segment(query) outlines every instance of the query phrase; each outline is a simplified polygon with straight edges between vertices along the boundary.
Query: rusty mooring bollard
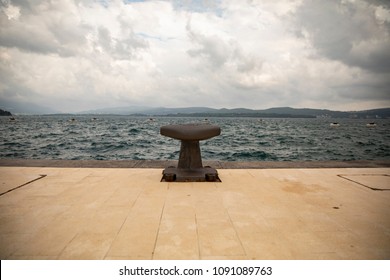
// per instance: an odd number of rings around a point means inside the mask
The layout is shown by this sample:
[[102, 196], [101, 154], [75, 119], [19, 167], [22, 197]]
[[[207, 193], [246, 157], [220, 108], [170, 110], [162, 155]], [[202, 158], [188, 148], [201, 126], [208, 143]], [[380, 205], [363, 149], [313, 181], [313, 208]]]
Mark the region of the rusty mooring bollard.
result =
[[219, 126], [207, 124], [184, 124], [180, 125], [167, 125], [160, 128], [161, 135], [173, 138], [181, 141], [181, 145], [178, 166], [176, 167], [168, 167], [163, 170], [163, 179], [161, 180], [172, 182], [172, 181], [183, 182], [220, 181], [218, 175], [217, 170], [208, 166], [203, 167], [202, 162], [199, 141], [208, 139], [220, 135], [221, 131]]

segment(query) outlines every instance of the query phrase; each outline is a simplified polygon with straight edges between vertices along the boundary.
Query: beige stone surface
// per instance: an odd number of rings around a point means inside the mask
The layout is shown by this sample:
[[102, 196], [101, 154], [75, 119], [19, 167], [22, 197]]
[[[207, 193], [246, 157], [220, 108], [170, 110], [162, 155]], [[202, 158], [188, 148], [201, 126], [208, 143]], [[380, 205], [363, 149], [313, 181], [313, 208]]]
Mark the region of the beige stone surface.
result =
[[347, 179], [362, 185], [363, 186], [373, 189], [388, 190], [390, 190], [389, 182], [390, 178], [389, 175], [385, 174], [354, 174], [352, 175], [340, 175], [340, 177]]
[[6, 193], [7, 192], [15, 188], [17, 188], [29, 182], [37, 179], [41, 177], [39, 174], [30, 173], [29, 171], [23, 172], [25, 170], [21, 169], [17, 169], [10, 167], [4, 167], [0, 168], [0, 194]]
[[[221, 183], [174, 183], [160, 182], [162, 169], [69, 168], [10, 167], [0, 167], [0, 259], [390, 259], [390, 190], [390, 168], [243, 169], [220, 169]], [[378, 187], [384, 190], [373, 190], [365, 186]]]

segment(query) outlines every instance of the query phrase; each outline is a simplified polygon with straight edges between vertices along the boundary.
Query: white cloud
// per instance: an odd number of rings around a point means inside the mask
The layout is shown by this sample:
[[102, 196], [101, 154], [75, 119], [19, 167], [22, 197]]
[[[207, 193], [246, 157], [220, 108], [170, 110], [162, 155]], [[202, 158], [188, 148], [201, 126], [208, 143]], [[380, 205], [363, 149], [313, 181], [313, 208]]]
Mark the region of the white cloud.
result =
[[8, 3], [2, 7], [2, 9], [5, 14], [8, 18], [8, 20], [18, 20], [20, 16], [20, 8], [11, 4]]
[[1, 1], [0, 22], [0, 101], [7, 99], [27, 100], [65, 111], [75, 111], [103, 107], [133, 105], [238, 107], [265, 108], [274, 106], [321, 107], [340, 109], [362, 109], [368, 107], [390, 106], [389, 93], [390, 38], [389, 33], [390, 16], [389, 7], [381, 2], [349, 1], [187, 1], [101, 1], [87, 0], [65, 1], [15, 1]]

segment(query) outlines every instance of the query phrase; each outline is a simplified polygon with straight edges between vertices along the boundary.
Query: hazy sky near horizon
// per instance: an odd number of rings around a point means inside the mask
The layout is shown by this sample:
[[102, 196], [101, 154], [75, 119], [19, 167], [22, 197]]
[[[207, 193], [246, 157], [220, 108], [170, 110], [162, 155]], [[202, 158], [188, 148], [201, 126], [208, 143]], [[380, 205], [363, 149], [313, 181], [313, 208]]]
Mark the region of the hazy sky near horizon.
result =
[[141, 1], [103, 0], [0, 0], [0, 102], [30, 102], [65, 112], [73, 112], [99, 108], [132, 106], [137, 105], [175, 107], [204, 106], [218, 108], [233, 108], [242, 107], [261, 109], [280, 106], [322, 108], [338, 110], [357, 110], [384, 107], [390, 107], [390, 5], [388, 1], [340, 0], [255, 0], [249, 1], [227, 0]]

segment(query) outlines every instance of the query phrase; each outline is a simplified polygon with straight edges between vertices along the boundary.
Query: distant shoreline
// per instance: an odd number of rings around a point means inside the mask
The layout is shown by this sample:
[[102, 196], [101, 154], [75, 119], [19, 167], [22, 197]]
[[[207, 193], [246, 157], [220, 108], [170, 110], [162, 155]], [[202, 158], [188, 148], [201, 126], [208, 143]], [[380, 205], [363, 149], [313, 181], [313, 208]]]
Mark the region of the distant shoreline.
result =
[[16, 115], [46, 115], [50, 116], [63, 115], [67, 116], [72, 115], [95, 115], [101, 116], [105, 115], [124, 116], [153, 117], [240, 117], [267, 118], [342, 118], [365, 119], [373, 119], [377, 118], [382, 119], [390, 118], [390, 108], [381, 108], [356, 111], [337, 111], [325, 109], [298, 108], [284, 107], [278, 107], [266, 109], [260, 109], [236, 108], [230, 109], [224, 108], [218, 109], [207, 107], [188, 107], [178, 108], [156, 107], [140, 107], [124, 107], [100, 109], [71, 113], [51, 112], [33, 113], [29, 114], [27, 110], [23, 113], [18, 110], [12, 113]]
[[[384, 168], [390, 167], [390, 160], [367, 160], [345, 161], [255, 161], [251, 162], [227, 161], [217, 161], [203, 160], [203, 166], [211, 166], [218, 169], [289, 169], [293, 168], [297, 169], [310, 168]], [[177, 165], [177, 161], [165, 160], [57, 160], [21, 159], [0, 159], [0, 167], [48, 167], [71, 168], [163, 168]]]
[[353, 116], [325, 116], [303, 115], [281, 114], [273, 114], [251, 113], [206, 113], [190, 113], [186, 114], [184, 113], [161, 115], [130, 114], [101, 113], [79, 114], [81, 113], [57, 113], [55, 114], [17, 114], [13, 116], [18, 117], [32, 117], [36, 116], [43, 117], [75, 117], [79, 116], [84, 117], [97, 117], [95, 118], [104, 117], [123, 117], [146, 118], [154, 119], [157, 118], [206, 118], [204, 119], [213, 118], [246, 118], [269, 119], [352, 119], [379, 120], [390, 119], [390, 116], [371, 116], [367, 115]]
[[8, 111], [0, 109], [0, 116], [8, 116], [9, 117], [13, 115]]

